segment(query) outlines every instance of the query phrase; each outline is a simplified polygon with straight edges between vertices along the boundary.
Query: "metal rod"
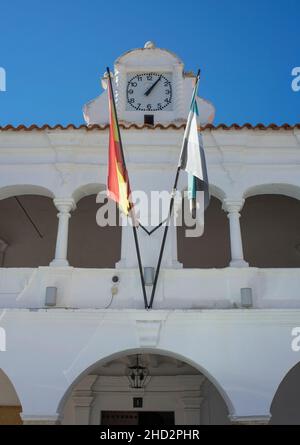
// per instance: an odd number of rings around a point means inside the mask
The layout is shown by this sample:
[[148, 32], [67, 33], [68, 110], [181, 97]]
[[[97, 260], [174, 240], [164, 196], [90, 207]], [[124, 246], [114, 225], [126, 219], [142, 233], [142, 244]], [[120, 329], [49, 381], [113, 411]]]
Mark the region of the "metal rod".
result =
[[169, 226], [169, 222], [172, 214], [174, 202], [174, 196], [177, 186], [180, 170], [180, 165], [177, 169], [174, 183], [172, 196], [170, 201], [168, 217], [167, 223], [164, 232], [160, 251], [157, 265], [155, 275], [150, 302], [147, 308], [151, 309], [152, 307], [155, 295], [157, 284], [159, 274], [163, 255]]
[[141, 227], [145, 232], [146, 233], [150, 236], [153, 233], [165, 223], [168, 219], [168, 217], [167, 217], [151, 230], [150, 231], [146, 229], [146, 227], [142, 225], [142, 224], [139, 220], [139, 227]]
[[139, 268], [141, 284], [142, 284], [142, 287], [144, 302], [145, 309], [148, 309], [148, 303], [145, 285], [145, 283], [142, 265], [141, 257], [140, 252], [138, 239], [136, 226], [133, 223], [133, 231], [135, 243], [136, 250]]
[[[132, 224], [134, 237], [137, 256], [140, 276], [144, 301], [145, 309], [149, 308], [148, 307], [148, 303], [146, 291], [143, 271], [141, 258], [139, 245], [136, 227], [134, 221], [133, 222], [133, 226]], [[112, 99], [112, 103], [114, 110], [114, 111], [116, 118], [117, 128], [120, 146], [120, 148], [123, 164], [126, 171], [127, 171], [126, 166], [125, 158], [123, 148], [120, 131], [118, 122], [116, 106], [115, 105], [114, 95], [109, 67], [107, 67], [108, 79], [110, 86], [111, 93]], [[129, 186], [129, 179], [127, 175], [128, 184]], [[131, 191], [130, 187], [129, 188]]]
[[21, 202], [18, 197], [15, 196], [15, 199], [19, 205], [30, 222], [38, 234], [40, 238], [43, 238], [43, 236], [42, 234], [35, 223], [34, 222], [25, 208]]
[[[169, 222], [172, 215], [173, 208], [174, 204], [174, 198], [177, 187], [178, 180], [181, 167], [180, 168], [180, 164], [177, 169], [173, 188], [173, 193], [170, 202], [168, 218], [167, 224], [164, 231], [161, 247], [155, 275], [152, 291], [150, 301], [148, 308], [150, 309], [152, 308], [156, 290], [157, 284], [158, 279], [160, 271], [161, 263], [164, 251], [167, 235], [169, 227]], [[200, 69], [198, 69], [196, 77], [195, 87], [196, 86], [199, 80], [200, 76]], [[157, 229], [160, 225], [158, 227], [153, 230], [150, 234]], [[192, 100], [195, 100], [194, 95]]]

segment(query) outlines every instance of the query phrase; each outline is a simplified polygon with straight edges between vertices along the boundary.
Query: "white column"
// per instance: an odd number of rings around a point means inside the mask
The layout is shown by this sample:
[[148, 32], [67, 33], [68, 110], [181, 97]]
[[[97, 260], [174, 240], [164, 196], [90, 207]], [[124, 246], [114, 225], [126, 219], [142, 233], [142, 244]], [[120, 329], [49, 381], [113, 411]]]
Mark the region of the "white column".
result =
[[228, 212], [229, 223], [230, 231], [231, 259], [230, 263], [230, 267], [248, 267], [249, 265], [244, 259], [242, 241], [241, 231], [240, 226], [240, 212], [242, 208], [244, 203], [244, 199], [236, 201], [230, 200], [225, 199], [223, 203], [223, 209]]
[[182, 399], [184, 408], [184, 424], [187, 425], [200, 425], [200, 411], [201, 405], [203, 401], [203, 397], [200, 397], [200, 392], [198, 391], [184, 391], [184, 394]]
[[94, 399], [94, 394], [92, 388], [94, 384], [98, 378], [98, 375], [88, 375], [83, 378], [81, 382], [77, 385], [77, 389], [73, 392], [72, 398], [74, 406], [75, 418], [75, 425], [90, 425], [90, 414], [92, 406]]
[[91, 405], [95, 397], [91, 396], [75, 396], [77, 397], [73, 397], [74, 408], [75, 412], [75, 425], [89, 425], [90, 423], [90, 415]]
[[[158, 229], [150, 236], [144, 232], [140, 227], [138, 230], [138, 236], [141, 255], [143, 266], [149, 266], [156, 267], [158, 259], [164, 230], [165, 226]], [[124, 225], [122, 228], [121, 255], [120, 261], [116, 263], [116, 268], [138, 268], [138, 263], [134, 240], [132, 227], [128, 225]], [[181, 268], [182, 264], [177, 260], [177, 229], [171, 221], [161, 266], [163, 268]], [[148, 226], [148, 230], [150, 230], [154, 227]], [[141, 218], [141, 222], [144, 223], [144, 219]], [[122, 218], [128, 218], [122, 215]]]
[[59, 211], [58, 215], [58, 228], [56, 245], [55, 256], [54, 260], [50, 264], [50, 266], [58, 267], [61, 266], [70, 266], [67, 259], [68, 239], [68, 232], [69, 224], [70, 212], [76, 208], [75, 201], [71, 198], [61, 199], [63, 198], [58, 198], [53, 200], [56, 207]]

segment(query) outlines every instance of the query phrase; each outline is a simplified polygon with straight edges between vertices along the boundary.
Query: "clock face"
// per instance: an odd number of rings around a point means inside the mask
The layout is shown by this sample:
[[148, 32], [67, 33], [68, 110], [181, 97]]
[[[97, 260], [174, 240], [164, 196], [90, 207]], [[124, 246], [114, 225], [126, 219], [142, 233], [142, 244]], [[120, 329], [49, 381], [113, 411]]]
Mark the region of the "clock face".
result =
[[137, 73], [139, 74], [132, 73], [127, 75], [127, 91], [126, 89], [127, 104], [126, 109], [133, 111], [151, 112], [158, 111], [168, 111], [172, 110], [172, 101], [173, 97], [172, 88], [172, 73], [155, 73], [151, 72], [149, 73]]

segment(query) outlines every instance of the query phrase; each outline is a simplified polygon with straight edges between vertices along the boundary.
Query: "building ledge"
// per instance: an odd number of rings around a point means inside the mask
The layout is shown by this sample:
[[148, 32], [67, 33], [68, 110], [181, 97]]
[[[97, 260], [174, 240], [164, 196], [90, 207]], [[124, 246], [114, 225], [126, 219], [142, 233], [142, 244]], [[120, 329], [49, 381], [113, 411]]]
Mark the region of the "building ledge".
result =
[[[228, 267], [223, 269], [162, 269], [154, 303], [154, 309], [167, 310], [231, 310], [235, 311], [241, 309], [242, 304], [241, 289], [250, 288], [251, 298], [250, 308], [244, 310], [249, 311], [256, 309], [300, 309], [300, 302], [299, 291], [300, 279], [299, 268], [286, 269], [286, 268], [263, 269], [251, 267], [239, 268]], [[34, 310], [46, 308], [46, 288], [55, 286], [56, 292], [55, 310], [62, 309], [112, 309], [121, 310], [144, 309], [144, 305], [142, 293], [139, 283], [139, 271], [135, 269], [86, 269], [70, 267], [41, 267], [37, 268], [0, 268], [0, 308], [21, 308]], [[113, 284], [112, 279], [113, 275], [118, 275], [119, 283], [117, 291], [112, 298], [111, 293]], [[148, 299], [151, 292], [151, 286], [147, 287]]]

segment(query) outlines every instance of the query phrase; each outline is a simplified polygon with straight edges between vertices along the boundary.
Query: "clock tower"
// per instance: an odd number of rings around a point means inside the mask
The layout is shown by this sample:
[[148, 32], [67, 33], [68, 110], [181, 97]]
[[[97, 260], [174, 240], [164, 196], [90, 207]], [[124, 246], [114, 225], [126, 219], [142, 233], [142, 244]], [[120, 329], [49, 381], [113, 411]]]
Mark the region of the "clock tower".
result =
[[[119, 122], [156, 125], [161, 124], [166, 125], [171, 123], [178, 124], [185, 122], [188, 112], [196, 75], [190, 72], [185, 72], [183, 62], [173, 53], [165, 49], [157, 48], [154, 43], [149, 41], [141, 48], [130, 50], [118, 58], [114, 63], [113, 83]], [[98, 97], [84, 106], [84, 117], [88, 125], [97, 124], [108, 124], [108, 108], [106, 91]], [[213, 121], [215, 111], [213, 105], [209, 102], [199, 97], [197, 98], [199, 113], [199, 124], [203, 125]], [[105, 73], [102, 79], [102, 85], [106, 90], [106, 80], [107, 74]]]
[[[153, 42], [147, 42], [144, 47], [128, 51], [117, 59], [114, 64], [114, 69], [111, 73], [119, 123], [122, 125], [122, 135], [127, 166], [129, 172], [134, 202], [139, 202], [140, 198], [139, 193], [147, 196], [148, 204], [139, 209], [139, 220], [149, 231], [166, 218], [169, 207], [169, 192], [174, 180], [174, 171], [178, 162], [186, 120], [188, 115], [196, 77], [193, 73], [184, 71], [184, 65], [176, 55], [168, 50], [157, 48]], [[98, 124], [102, 126], [109, 124], [107, 89], [108, 74], [106, 72], [102, 79], [103, 93], [95, 99], [86, 104], [84, 108], [84, 116], [88, 125]], [[156, 266], [161, 243], [162, 230], [157, 230], [149, 236], [143, 231], [139, 231], [140, 250], [144, 265], [152, 267]], [[122, 225], [122, 237], [121, 258], [115, 267], [122, 268], [137, 268], [136, 250], [132, 248], [132, 229], [126, 222], [127, 218], [121, 213], [121, 217], [126, 221]], [[177, 268], [182, 267], [177, 258], [177, 233], [174, 221], [170, 226], [162, 262], [162, 268]], [[214, 108], [211, 103], [197, 96], [200, 126], [213, 121], [214, 115]], [[160, 206], [151, 205], [155, 191], [162, 194], [167, 191], [167, 197]], [[181, 174], [177, 189], [181, 191], [186, 187], [186, 178]], [[107, 152], [107, 145], [102, 148]]]

